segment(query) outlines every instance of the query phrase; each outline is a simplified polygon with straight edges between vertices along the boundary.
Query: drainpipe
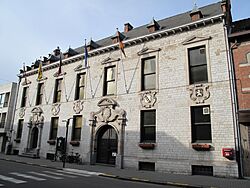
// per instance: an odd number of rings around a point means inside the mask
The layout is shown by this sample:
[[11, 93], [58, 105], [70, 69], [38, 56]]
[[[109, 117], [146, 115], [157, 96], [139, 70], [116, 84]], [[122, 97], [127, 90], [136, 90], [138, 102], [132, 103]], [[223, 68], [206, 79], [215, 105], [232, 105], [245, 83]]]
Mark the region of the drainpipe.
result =
[[236, 154], [236, 161], [238, 165], [238, 178], [242, 179], [243, 177], [243, 167], [242, 152], [241, 135], [239, 121], [238, 104], [237, 97], [236, 86], [234, 70], [234, 66], [232, 57], [231, 52], [231, 48], [229, 47], [228, 34], [228, 27], [226, 24], [224, 18], [223, 21], [224, 29], [226, 48], [228, 65], [229, 79], [230, 83], [230, 87], [232, 103], [232, 111], [233, 115], [234, 131], [235, 142]]

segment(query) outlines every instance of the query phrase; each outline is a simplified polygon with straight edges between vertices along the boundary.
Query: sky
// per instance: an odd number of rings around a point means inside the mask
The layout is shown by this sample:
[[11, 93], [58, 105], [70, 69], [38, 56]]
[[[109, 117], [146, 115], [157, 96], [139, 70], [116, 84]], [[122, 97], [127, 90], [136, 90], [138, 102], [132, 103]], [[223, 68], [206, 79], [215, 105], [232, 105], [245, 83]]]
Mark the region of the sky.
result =
[[[115, 34], [117, 28], [123, 32], [124, 23], [130, 22], [135, 28], [148, 23], [153, 19], [158, 20], [178, 14], [192, 10], [194, 2], [194, 0], [125, 0], [117, 0], [0, 0], [0, 84], [4, 84], [10, 82], [18, 82], [17, 75], [25, 62], [26, 65], [31, 65], [34, 61], [42, 56], [48, 56], [58, 45], [64, 53], [69, 47], [74, 48], [84, 45], [84, 38], [88, 40], [91, 38], [95, 41], [111, 35]], [[234, 21], [250, 17], [250, 13], [249, 9], [250, 5], [250, 0], [231, 0], [232, 4], [232, 15]], [[220, 0], [196, 0], [198, 7], [217, 2]]]

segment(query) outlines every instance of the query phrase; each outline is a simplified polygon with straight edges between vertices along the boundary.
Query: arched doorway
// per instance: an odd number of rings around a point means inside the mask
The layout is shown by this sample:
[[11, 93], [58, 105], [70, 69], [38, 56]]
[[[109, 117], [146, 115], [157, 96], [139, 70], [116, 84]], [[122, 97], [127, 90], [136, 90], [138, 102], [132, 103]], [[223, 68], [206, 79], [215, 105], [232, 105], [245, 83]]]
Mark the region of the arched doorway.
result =
[[116, 159], [117, 150], [118, 142], [118, 138], [117, 134], [115, 130], [112, 126], [108, 125], [107, 125], [103, 127], [102, 127], [98, 134], [97, 139], [97, 163], [101, 163], [115, 165]]
[[38, 138], [38, 132], [39, 132], [37, 127], [35, 127], [32, 129], [31, 136], [31, 143], [30, 148], [33, 149], [37, 148]]

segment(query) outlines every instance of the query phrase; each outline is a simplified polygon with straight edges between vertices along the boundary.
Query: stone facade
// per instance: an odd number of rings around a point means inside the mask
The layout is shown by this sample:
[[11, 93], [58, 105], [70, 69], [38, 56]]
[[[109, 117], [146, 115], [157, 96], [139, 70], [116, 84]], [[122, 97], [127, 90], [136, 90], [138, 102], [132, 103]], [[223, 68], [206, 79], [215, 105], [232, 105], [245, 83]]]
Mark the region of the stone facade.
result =
[[[14, 129], [17, 130], [19, 119], [25, 119], [20, 143], [14, 142], [15, 153], [23, 153], [29, 144], [31, 119], [34, 117], [33, 113], [35, 109], [39, 108], [42, 119], [41, 123], [43, 128], [39, 130], [40, 146], [37, 147], [39, 157], [46, 157], [47, 153], [55, 153], [55, 145], [48, 144], [52, 117], [59, 117], [59, 123], [57, 137], [65, 137], [66, 125], [63, 121], [78, 115], [82, 115], [82, 122], [81, 137], [79, 146], [72, 146], [69, 142], [72, 136], [72, 120], [69, 125], [68, 142], [67, 150], [80, 153], [83, 162], [94, 164], [96, 163], [98, 136], [103, 127], [108, 125], [116, 131], [118, 142], [117, 151], [111, 154], [115, 156], [115, 166], [119, 168], [139, 168], [139, 162], [147, 162], [154, 163], [156, 171], [187, 174], [192, 174], [192, 165], [213, 167], [213, 175], [238, 177], [238, 168], [235, 158], [230, 160], [222, 156], [222, 148], [235, 148], [235, 142], [230, 85], [229, 79], [226, 42], [223, 23], [219, 20], [187, 30], [172, 31], [170, 35], [154, 37], [149, 40], [130, 40], [131, 45], [123, 41], [127, 45], [125, 49], [126, 58], [115, 48], [109, 52], [90, 54], [87, 68], [79, 69], [79, 65], [83, 63], [80, 56], [73, 57], [63, 60], [62, 72], [66, 73], [55, 78], [58, 68], [47, 65], [43, 67], [43, 75], [46, 79], [39, 81], [44, 83], [44, 92], [42, 105], [35, 106], [38, 84], [36, 70], [27, 71], [27, 84], [20, 85], [15, 118]], [[198, 151], [193, 148], [191, 128], [191, 106], [200, 106], [205, 104], [210, 106], [212, 140], [209, 151]], [[188, 49], [205, 45], [207, 61], [208, 82], [197, 85], [189, 85]], [[155, 148], [147, 149], [140, 147], [141, 110], [156, 109], [156, 143], [152, 143]], [[155, 57], [156, 63], [156, 87], [153, 91], [141, 91], [142, 77], [142, 60], [149, 57]], [[115, 66], [115, 94], [110, 96], [103, 96], [104, 69], [111, 66]], [[86, 73], [85, 88], [85, 98], [80, 101], [75, 101], [76, 79], [79, 73]], [[55, 105], [53, 101], [55, 82], [57, 78], [62, 78], [61, 102]], [[28, 94], [26, 106], [21, 108], [21, 101], [24, 87], [28, 87]], [[26, 79], [22, 78], [21, 83]]]

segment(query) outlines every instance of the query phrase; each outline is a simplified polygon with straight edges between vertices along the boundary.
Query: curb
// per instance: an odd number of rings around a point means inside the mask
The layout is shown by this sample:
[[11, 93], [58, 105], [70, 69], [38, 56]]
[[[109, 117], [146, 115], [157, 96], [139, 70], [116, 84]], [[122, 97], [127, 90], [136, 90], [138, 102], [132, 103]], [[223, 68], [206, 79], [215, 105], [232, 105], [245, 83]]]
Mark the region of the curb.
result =
[[166, 185], [179, 187], [192, 188], [203, 188], [203, 186], [198, 186], [181, 183], [173, 182], [161, 182], [153, 181], [145, 179], [138, 178], [134, 177], [122, 177], [115, 175], [102, 173], [97, 176], [99, 176], [109, 178], [118, 179], [126, 181], [140, 182], [144, 183], [160, 185]]
[[0, 160], [5, 161], [14, 162], [18, 163], [23, 164], [34, 166], [37, 166], [51, 169], [62, 170], [62, 168], [55, 167], [46, 165], [39, 164], [27, 162], [16, 160], [10, 159], [6, 158], [8, 159], [2, 158], [0, 158]]

